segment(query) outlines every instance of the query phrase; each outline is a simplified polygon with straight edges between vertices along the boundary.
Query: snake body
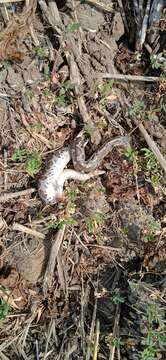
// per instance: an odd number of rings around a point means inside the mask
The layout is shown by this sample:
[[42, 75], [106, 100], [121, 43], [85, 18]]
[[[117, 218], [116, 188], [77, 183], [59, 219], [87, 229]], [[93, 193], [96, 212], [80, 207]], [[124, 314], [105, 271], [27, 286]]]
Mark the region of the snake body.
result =
[[74, 142], [74, 144], [71, 150], [73, 164], [75, 169], [78, 171], [82, 171], [88, 173], [95, 170], [96, 168], [100, 166], [103, 160], [111, 151], [114, 147], [121, 146], [128, 147], [130, 143], [129, 141], [129, 137], [127, 136], [122, 136], [116, 137], [113, 139], [104, 144], [87, 160], [85, 160], [85, 152], [84, 150], [86, 142], [85, 137], [83, 132], [80, 132], [77, 136]]
[[[71, 179], [85, 181], [95, 176], [98, 176], [104, 173], [104, 171], [96, 170], [101, 163], [104, 157], [111, 151], [113, 147], [118, 146], [129, 146], [129, 137], [125, 136], [117, 137], [103, 145], [91, 156], [89, 160], [85, 161], [85, 153], [84, 149], [86, 144], [84, 133], [80, 132], [77, 136], [71, 147], [66, 147], [62, 149], [57, 151], [49, 162], [46, 170], [41, 177], [38, 184], [38, 189], [39, 195], [44, 202], [48, 204], [54, 204], [60, 200], [63, 196], [63, 190], [64, 184], [66, 180]], [[65, 169], [72, 158], [74, 169]]]

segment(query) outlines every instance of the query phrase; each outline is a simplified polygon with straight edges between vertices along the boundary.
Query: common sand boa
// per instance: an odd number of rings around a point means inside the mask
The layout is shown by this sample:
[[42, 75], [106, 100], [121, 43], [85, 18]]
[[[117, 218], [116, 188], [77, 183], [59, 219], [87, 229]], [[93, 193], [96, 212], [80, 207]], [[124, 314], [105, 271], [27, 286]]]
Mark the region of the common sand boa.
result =
[[[44, 202], [48, 204], [54, 204], [63, 197], [63, 187], [66, 180], [71, 179], [83, 181], [90, 179], [92, 177], [98, 176], [104, 173], [104, 171], [96, 170], [101, 163], [105, 156], [107, 156], [112, 149], [117, 146], [129, 146], [129, 137], [127, 136], [116, 137], [103, 145], [91, 156], [89, 160], [85, 161], [85, 152], [84, 150], [87, 143], [85, 139], [85, 135], [82, 130], [76, 137], [73, 143], [70, 147], [66, 147], [62, 149], [57, 151], [49, 162], [46, 170], [43, 174], [39, 181], [38, 188], [39, 195]], [[72, 159], [75, 170], [71, 169], [64, 169]]]

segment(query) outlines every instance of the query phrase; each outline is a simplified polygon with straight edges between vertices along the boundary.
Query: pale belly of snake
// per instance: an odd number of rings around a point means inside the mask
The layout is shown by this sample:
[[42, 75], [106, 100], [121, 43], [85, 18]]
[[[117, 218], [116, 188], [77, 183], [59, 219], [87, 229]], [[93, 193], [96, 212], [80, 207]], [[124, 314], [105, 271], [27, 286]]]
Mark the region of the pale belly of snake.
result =
[[[64, 184], [66, 180], [71, 179], [83, 181], [87, 180], [95, 176], [98, 176], [104, 173], [104, 171], [96, 170], [101, 164], [103, 160], [110, 152], [114, 147], [119, 146], [127, 147], [130, 145], [129, 136], [124, 136], [116, 137], [103, 145], [87, 160], [85, 158], [85, 150], [86, 142], [84, 133], [81, 131], [76, 137], [74, 141], [72, 146], [57, 151], [49, 162], [45, 171], [39, 180], [38, 189], [39, 195], [44, 202], [48, 204], [54, 204], [63, 198], [63, 190]], [[74, 169], [64, 169], [70, 161], [71, 159], [73, 163]]]

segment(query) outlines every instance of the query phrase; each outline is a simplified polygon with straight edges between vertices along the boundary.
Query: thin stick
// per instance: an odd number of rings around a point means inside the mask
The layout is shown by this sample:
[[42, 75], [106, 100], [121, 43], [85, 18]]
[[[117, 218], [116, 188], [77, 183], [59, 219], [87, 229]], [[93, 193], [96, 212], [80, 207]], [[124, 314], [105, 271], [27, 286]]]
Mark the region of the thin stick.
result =
[[[166, 174], [166, 160], [162, 154], [154, 141], [150, 136], [142, 123], [141, 123], [135, 118], [133, 118], [133, 120], [135, 124], [139, 129], [146, 141], [148, 145], [152, 151], [156, 158], [159, 163], [163, 169]], [[131, 103], [126, 99], [125, 100], [127, 106], [131, 107]]]
[[137, 126], [138, 125], [140, 131], [144, 137], [148, 145], [154, 154], [156, 158], [160, 164], [166, 174], [166, 160], [163, 156], [156, 144], [152, 139], [150, 136], [142, 123], [138, 124], [140, 123], [135, 119], [134, 118], [134, 122]]
[[29, 188], [29, 189], [24, 190], [12, 193], [13, 192], [7, 193], [5, 193], [0, 196], [0, 203], [2, 202], [6, 202], [13, 199], [24, 196], [34, 193], [37, 190], [33, 188]]
[[53, 280], [55, 265], [59, 250], [62, 244], [66, 227], [64, 224], [63, 229], [59, 229], [53, 242], [50, 254], [50, 256], [45, 273], [44, 277], [43, 286], [43, 291], [45, 295], [47, 294], [47, 290], [51, 287]]
[[103, 78], [107, 78], [115, 80], [124, 81], [124, 82], [129, 81], [134, 81], [139, 82], [137, 81], [146, 82], [166, 82], [166, 79], [161, 77], [146, 76], [132, 75], [114, 74], [108, 73], [104, 73], [106, 74], [102, 74], [102, 75]]
[[42, 240], [46, 239], [45, 238], [45, 235], [33, 229], [31, 229], [25, 226], [18, 223], [14, 223], [12, 229], [13, 230], [14, 230], [25, 233], [29, 235], [33, 236]]
[[[120, 311], [120, 307], [118, 304], [116, 307], [115, 317], [113, 331], [113, 335], [112, 333], [113, 338], [116, 338], [118, 336], [119, 332], [119, 327]], [[111, 349], [110, 352], [109, 360], [114, 360], [115, 352], [116, 348], [115, 344], [114, 344]]]
[[91, 324], [90, 333], [88, 337], [88, 346], [85, 360], [90, 360], [91, 354], [91, 346], [94, 333], [95, 324], [97, 309], [97, 299], [96, 297], [95, 302], [93, 312]]
[[96, 329], [95, 340], [94, 347], [93, 360], [97, 360], [98, 350], [99, 341], [100, 327], [100, 323], [98, 319], [97, 318], [96, 325]]

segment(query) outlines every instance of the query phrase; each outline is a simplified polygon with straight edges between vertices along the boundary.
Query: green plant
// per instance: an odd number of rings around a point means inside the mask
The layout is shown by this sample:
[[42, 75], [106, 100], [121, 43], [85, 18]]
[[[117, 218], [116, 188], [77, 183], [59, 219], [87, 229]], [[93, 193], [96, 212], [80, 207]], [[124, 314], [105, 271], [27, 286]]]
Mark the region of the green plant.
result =
[[154, 154], [150, 149], [146, 148], [142, 148], [141, 151], [144, 152], [144, 156], [146, 161], [146, 166], [147, 170], [152, 171], [157, 171], [158, 169], [158, 164], [156, 158]]
[[123, 341], [122, 341], [121, 337], [117, 336], [112, 336], [114, 335], [110, 334], [106, 336], [105, 335], [104, 339], [107, 345], [111, 350], [112, 347], [119, 348], [121, 344], [122, 345], [123, 345]]
[[146, 236], [144, 237], [144, 241], [146, 242], [153, 241], [155, 238], [156, 232], [160, 230], [161, 229], [161, 225], [159, 221], [155, 221], [157, 220], [151, 215], [147, 215], [147, 222], [148, 232]]
[[151, 65], [153, 69], [157, 69], [161, 68], [166, 67], [166, 59], [163, 54], [162, 52], [157, 54], [152, 54], [150, 55], [150, 59]]
[[154, 346], [149, 346], [145, 348], [141, 355], [141, 360], [155, 360], [155, 358], [156, 350]]
[[161, 111], [165, 112], [163, 113], [166, 114], [166, 104], [165, 97], [161, 97], [160, 102], [160, 107]]
[[161, 330], [164, 326], [164, 324], [163, 320], [165, 315], [164, 312], [163, 308], [159, 307], [156, 303], [150, 303], [152, 304], [148, 304], [147, 313], [147, 315], [148, 323], [152, 325], [154, 321], [159, 325], [159, 326]]
[[50, 79], [50, 75], [51, 77], [50, 73], [50, 69], [48, 65], [46, 64], [45, 63], [44, 70], [43, 77], [45, 81], [51, 80]]
[[141, 355], [141, 360], [151, 360], [156, 359], [156, 355], [158, 350], [162, 348], [165, 348], [166, 342], [166, 336], [161, 333], [161, 330], [153, 330], [151, 327], [153, 325], [150, 325], [149, 331], [148, 329], [146, 340], [145, 347]]
[[52, 95], [52, 93], [50, 89], [49, 88], [45, 88], [43, 91], [44, 96], [48, 97]]
[[96, 123], [98, 129], [106, 129], [107, 127], [107, 121], [104, 119], [99, 119], [101, 120], [97, 121], [97, 125]]
[[72, 24], [68, 24], [66, 28], [66, 31], [70, 33], [74, 32], [80, 28], [80, 24], [78, 23], [70, 23]]
[[86, 227], [89, 234], [91, 234], [95, 233], [95, 229], [96, 230], [103, 225], [105, 221], [105, 217], [102, 213], [98, 212], [95, 212], [86, 219]]
[[85, 125], [84, 128], [85, 133], [90, 136], [94, 134], [95, 130], [95, 127], [91, 127], [87, 125]]
[[110, 92], [112, 89], [114, 82], [114, 80], [107, 80], [104, 84], [100, 85], [98, 85], [98, 88], [102, 97], [105, 96], [107, 96]]
[[43, 125], [39, 122], [31, 125], [29, 125], [29, 127], [32, 132], [39, 133], [43, 127]]
[[116, 292], [113, 296], [113, 298], [112, 299], [115, 304], [120, 304], [125, 302], [125, 299], [120, 293]]
[[75, 190], [71, 190], [67, 192], [67, 196], [70, 201], [74, 202], [76, 199], [79, 192], [79, 190], [77, 187]]
[[43, 59], [43, 58], [47, 58], [49, 53], [48, 49], [44, 47], [41, 47], [37, 46], [33, 48], [33, 51], [35, 54], [36, 55], [40, 58]]
[[146, 108], [144, 101], [138, 100], [134, 102], [133, 106], [131, 106], [131, 107], [128, 111], [130, 116], [136, 116], [138, 117], [145, 112]]
[[[145, 348], [141, 354], [141, 360], [151, 360], [156, 359], [157, 352], [161, 349], [164, 349], [166, 344], [165, 325], [165, 312], [160, 306], [155, 303], [150, 303], [152, 304], [148, 304], [147, 311], [145, 315], [145, 319], [147, 324], [147, 333], [145, 341]], [[153, 325], [154, 321], [156, 323], [157, 329], [153, 330]]]
[[125, 154], [128, 159], [133, 162], [137, 161], [138, 159], [138, 151], [129, 146], [126, 151]]
[[48, 227], [50, 229], [63, 229], [64, 225], [67, 225], [72, 227], [77, 225], [77, 221], [75, 219], [69, 218], [61, 218], [63, 219], [58, 219], [58, 220], [54, 222], [49, 224]]
[[105, 193], [106, 191], [107, 190], [103, 187], [105, 186], [101, 187], [103, 186], [99, 187], [101, 186], [97, 187], [96, 188], [96, 192], [99, 193]]
[[100, 104], [102, 108], [106, 108], [105, 107], [108, 102], [108, 98], [112, 89], [114, 82], [114, 80], [107, 80], [104, 84], [100, 85], [98, 85], [98, 91], [99, 89], [101, 100], [100, 98], [99, 104]]
[[149, 177], [151, 183], [153, 187], [155, 187], [159, 184], [160, 178], [161, 177], [160, 174], [153, 174], [155, 175], [151, 175], [150, 178]]
[[57, 97], [57, 101], [59, 106], [64, 106], [69, 105], [73, 103], [73, 93], [71, 93], [71, 90], [73, 90], [74, 86], [71, 82], [71, 80], [70, 82], [69, 80], [65, 82], [61, 87], [59, 91], [59, 93]]
[[40, 154], [36, 151], [35, 151], [28, 155], [25, 165], [25, 168], [28, 174], [32, 176], [32, 177], [38, 173], [41, 167], [42, 163], [42, 159]]
[[0, 324], [1, 326], [4, 320], [8, 314], [10, 310], [10, 306], [4, 299], [0, 298]]
[[41, 167], [42, 163], [42, 159], [40, 154], [36, 151], [29, 153], [24, 149], [16, 149], [13, 154], [11, 158], [12, 161], [17, 161], [26, 163], [25, 164], [25, 169], [29, 175], [33, 176], [37, 174], [39, 171]]
[[136, 101], [135, 101], [133, 105], [128, 111], [129, 115], [132, 117], [136, 117], [142, 120], [157, 121], [158, 121], [158, 114], [161, 114], [162, 108], [163, 105], [161, 105], [157, 108], [153, 106], [149, 106], [149, 108], [147, 108], [147, 105], [143, 102], [145, 101], [138, 100]]
[[16, 149], [11, 157], [11, 160], [14, 161], [19, 161], [21, 162], [25, 160], [27, 156], [27, 151], [24, 149]]
[[34, 91], [30, 89], [27, 89], [24, 94], [24, 95], [28, 101], [30, 104], [34, 96]]
[[117, 348], [121, 347], [119, 346], [123, 344], [121, 340], [121, 337], [114, 336], [116, 337], [112, 337], [112, 342], [111, 340], [112, 346], [115, 346]]

